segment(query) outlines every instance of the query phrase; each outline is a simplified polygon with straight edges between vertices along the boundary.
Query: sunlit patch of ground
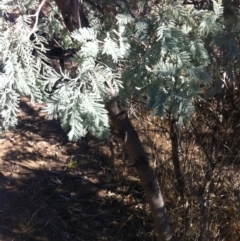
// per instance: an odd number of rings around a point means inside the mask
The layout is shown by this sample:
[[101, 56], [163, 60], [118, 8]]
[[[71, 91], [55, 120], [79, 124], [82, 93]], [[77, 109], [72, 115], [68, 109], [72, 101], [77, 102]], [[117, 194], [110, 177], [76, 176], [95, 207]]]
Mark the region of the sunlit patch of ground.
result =
[[[46, 120], [40, 110], [41, 106], [32, 106], [27, 99], [22, 99], [20, 104], [19, 123], [15, 131], [4, 133], [0, 138], [0, 241], [56, 241], [96, 241], [100, 240], [115, 241], [156, 241], [157, 237], [145, 195], [134, 170], [128, 162], [119, 140], [114, 137], [109, 140], [102, 141], [96, 140], [89, 135], [76, 143], [69, 142], [66, 135], [57, 120]], [[185, 200], [181, 199], [177, 190], [171, 157], [171, 144], [169, 133], [168, 122], [152, 117], [139, 108], [139, 115], [130, 115], [139, 135], [159, 183], [162, 191], [172, 228], [174, 232], [180, 241], [197, 240], [200, 234], [200, 225], [202, 218], [202, 205], [204, 198], [199, 191], [203, 185], [208, 165], [206, 157], [200, 144], [210, 143], [210, 134], [202, 128], [201, 142], [197, 142], [187, 126], [182, 129], [182, 145], [179, 153], [182, 171], [186, 182], [186, 195]], [[236, 241], [240, 235], [240, 169], [238, 155], [231, 155], [220, 147], [218, 151], [221, 158], [215, 169], [214, 179], [204, 214], [204, 220], [206, 224], [205, 241], [220, 240]], [[234, 145], [237, 146], [238, 136], [236, 131]]]
[[[142, 221], [153, 223], [145, 208], [146, 204], [143, 192], [136, 178], [132, 180], [127, 175], [122, 161], [116, 157], [121, 157], [121, 152], [116, 151], [115, 170], [111, 162], [110, 151], [107, 141], [98, 142], [91, 137], [87, 137], [77, 143], [68, 142], [67, 137], [61, 128], [58, 121], [49, 121], [44, 118], [44, 114], [40, 112], [40, 106], [32, 106], [27, 99], [22, 99], [20, 106], [22, 110], [19, 114], [19, 124], [14, 132], [7, 132], [2, 135], [0, 141], [0, 241], [37, 240], [43, 241], [80, 240], [154, 240], [152, 227]], [[133, 170], [132, 177], [136, 176]]]

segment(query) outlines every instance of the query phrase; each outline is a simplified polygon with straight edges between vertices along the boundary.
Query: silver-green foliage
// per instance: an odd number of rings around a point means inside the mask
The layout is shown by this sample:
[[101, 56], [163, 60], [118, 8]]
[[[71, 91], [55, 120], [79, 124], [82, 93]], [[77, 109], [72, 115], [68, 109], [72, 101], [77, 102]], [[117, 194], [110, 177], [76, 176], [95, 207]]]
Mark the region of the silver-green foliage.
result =
[[[240, 43], [239, 45], [240, 28], [239, 17], [240, 19], [239, 11], [237, 7], [233, 1], [213, 1], [213, 11], [205, 13], [204, 16], [203, 21], [200, 23], [199, 34], [206, 43], [207, 50], [210, 54], [211, 58], [211, 69], [213, 74], [213, 78], [215, 83], [214, 88], [210, 89], [209, 94], [208, 92], [207, 97], [213, 97], [217, 93], [222, 92], [222, 86], [223, 82], [222, 76], [220, 76], [219, 72], [224, 69], [228, 78], [231, 82], [236, 82], [238, 74], [240, 70]], [[199, 13], [196, 13], [196, 17], [199, 17]], [[223, 5], [220, 3], [223, 2]]]
[[[148, 96], [147, 107], [152, 110], [154, 115], [164, 116], [167, 111], [174, 115], [178, 119], [180, 124], [191, 116], [193, 109], [192, 101], [198, 97], [202, 86], [209, 85], [211, 79], [206, 67], [210, 64], [208, 53], [206, 49], [199, 33], [200, 29], [204, 30], [200, 23], [206, 19], [205, 12], [202, 12], [202, 17], [195, 18], [195, 11], [182, 5], [182, 1], [166, 0], [153, 5], [146, 18], [137, 18], [133, 19], [128, 16], [122, 14], [117, 16], [118, 24], [123, 30], [121, 35], [126, 39], [130, 47], [124, 65], [124, 69], [122, 72], [122, 78], [124, 89], [120, 91], [120, 95], [126, 98], [132, 96]], [[220, 15], [213, 12], [209, 15], [214, 16], [215, 22]]]
[[[121, 99], [126, 100], [131, 96], [148, 97], [147, 107], [153, 110], [154, 115], [164, 115], [168, 109], [175, 117], [179, 117], [179, 123], [190, 117], [193, 109], [192, 102], [199, 94], [201, 85], [209, 85], [210, 78], [205, 68], [209, 63], [209, 58], [200, 34], [207, 31], [203, 21], [208, 21], [205, 11], [201, 17], [192, 10], [182, 6], [182, 1], [166, 0], [152, 6], [146, 15], [139, 14], [135, 19], [128, 13], [118, 14], [114, 20], [103, 24], [93, 10], [89, 13], [91, 27], [77, 30], [67, 37], [69, 41], [61, 42], [65, 47], [78, 47], [77, 52], [71, 62], [77, 67], [74, 75], [65, 72], [53, 70], [41, 61], [45, 50], [43, 46], [44, 39], [35, 33], [35, 40], [30, 42], [29, 37], [32, 19], [27, 15], [24, 6], [33, 4], [37, 1], [20, 1], [26, 5], [17, 6], [21, 12], [15, 22], [8, 21], [3, 16], [6, 6], [11, 7], [12, 1], [5, 0], [0, 3], [1, 17], [1, 24], [0, 47], [1, 51], [0, 98], [1, 113], [4, 127], [11, 127], [17, 124], [16, 112], [18, 108], [19, 97], [23, 95], [30, 97], [32, 101], [44, 101], [46, 105], [43, 110], [47, 113], [49, 118], [60, 118], [62, 126], [68, 133], [69, 139], [74, 141], [79, 139], [89, 131], [100, 138], [107, 137], [109, 132], [108, 117], [105, 104], [109, 99], [109, 94], [105, 86], [111, 86]], [[50, 25], [42, 23], [42, 29], [47, 29], [49, 36], [59, 33], [59, 22], [52, 22], [50, 13]], [[37, 57], [32, 55], [33, 49], [37, 50], [41, 49]], [[212, 23], [218, 19], [218, 14], [213, 11], [211, 15], [216, 16]], [[62, 32], [59, 37], [66, 38], [66, 34]], [[128, 10], [124, 4], [123, 9]], [[50, 90], [51, 94], [45, 92]], [[144, 4], [141, 9], [145, 9]]]
[[[151, 72], [151, 81], [149, 86], [148, 99], [148, 107], [153, 109], [154, 114], [164, 115], [167, 109], [176, 118], [178, 118], [180, 124], [191, 116], [193, 105], [192, 106], [193, 99], [198, 97], [201, 85], [208, 85], [210, 82], [210, 77], [206, 71], [206, 67], [209, 63], [209, 58], [203, 42], [196, 33], [197, 26], [194, 20], [192, 11], [184, 7], [180, 1], [169, 1], [162, 5], [162, 11], [160, 14], [153, 11], [153, 18], [155, 18], [154, 27], [156, 30], [156, 37], [152, 42], [151, 46], [147, 55], [147, 64], [149, 72]], [[159, 49], [157, 56], [154, 52], [155, 47]]]
[[[202, 86], [209, 86], [211, 82], [211, 78], [208, 69], [210, 62], [209, 56], [202, 33], [210, 32], [219, 23], [217, 22], [222, 15], [222, 8], [220, 3], [214, 2], [214, 11], [195, 11], [194, 8], [183, 6], [182, 1], [166, 0], [151, 6], [150, 11], [146, 17], [133, 18], [129, 15], [125, 14], [120, 14], [116, 17], [118, 26], [116, 37], [123, 40], [129, 46], [123, 62], [121, 62], [121, 78], [124, 88], [120, 90], [120, 95], [124, 100], [133, 96], [143, 97], [148, 96], [147, 107], [152, 110], [154, 115], [164, 116], [167, 110], [177, 118], [180, 124], [189, 119], [193, 111], [193, 99], [198, 98]], [[211, 21], [211, 26], [206, 24]]]
[[[106, 91], [106, 86], [109, 82], [117, 93], [121, 84], [119, 80], [119, 75], [118, 71], [111, 68], [105, 63], [101, 61], [101, 59], [105, 60], [109, 55], [111, 57], [111, 61], [115, 64], [118, 62], [119, 58], [123, 57], [120, 50], [120, 46], [111, 38], [109, 34], [106, 34], [105, 38], [100, 41], [98, 38], [98, 32], [91, 28], [85, 28], [74, 31], [72, 34], [72, 38], [80, 44], [81, 48], [76, 54], [73, 60], [77, 65], [76, 75], [74, 77], [70, 77], [67, 73], [62, 73], [62, 77], [57, 82], [57, 89], [52, 94], [44, 110], [47, 112], [50, 119], [60, 115], [62, 126], [68, 133], [69, 139], [75, 141], [81, 137], [86, 135], [87, 131], [89, 131], [96, 136], [100, 138], [107, 137], [109, 132], [108, 117], [105, 107], [105, 100], [108, 99], [108, 95]], [[51, 82], [51, 78], [47, 78], [44, 83], [54, 85]]]
[[0, 84], [0, 110], [1, 120], [0, 127], [6, 129], [15, 127], [17, 123], [17, 112], [19, 108], [19, 100], [21, 96], [28, 96], [32, 102], [39, 102], [43, 101], [43, 97], [40, 80], [41, 76], [40, 70], [46, 70], [50, 67], [42, 63], [42, 58], [32, 54], [34, 50], [36, 54], [40, 49], [43, 53], [45, 49], [43, 45], [44, 39], [39, 36], [35, 35], [35, 41], [30, 41], [31, 28], [30, 24], [32, 21], [30, 17], [26, 12], [32, 8], [35, 8], [39, 1], [32, 1], [34, 0], [22, 1], [4, 0], [0, 2]]

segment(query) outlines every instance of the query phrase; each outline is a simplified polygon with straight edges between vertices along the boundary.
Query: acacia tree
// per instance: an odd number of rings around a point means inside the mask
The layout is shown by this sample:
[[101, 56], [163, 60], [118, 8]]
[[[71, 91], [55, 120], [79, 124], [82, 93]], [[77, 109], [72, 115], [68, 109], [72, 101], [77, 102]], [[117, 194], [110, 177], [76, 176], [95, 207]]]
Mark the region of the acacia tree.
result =
[[[207, 71], [210, 60], [202, 36], [210, 33], [207, 21], [214, 27], [224, 11], [220, 3], [213, 1], [213, 9], [199, 12], [192, 8], [183, 6], [183, 1], [168, 0], [160, 1], [118, 1], [114, 2], [106, 0], [100, 1], [86, 1], [80, 4], [79, 0], [58, 0], [52, 1], [24, 0], [20, 1], [10, 0], [2, 0], [0, 4], [0, 18], [1, 24], [0, 47], [1, 53], [0, 90], [1, 129], [5, 130], [16, 126], [19, 100], [20, 96], [28, 96], [32, 102], [40, 102], [45, 104], [43, 111], [47, 112], [48, 119], [59, 118], [63, 129], [67, 132], [70, 141], [76, 141], [90, 132], [98, 138], [107, 138], [110, 132], [109, 117], [111, 121], [111, 126], [123, 140], [131, 163], [136, 169], [150, 205], [153, 217], [161, 240], [175, 240], [170, 228], [160, 189], [151, 169], [137, 134], [120, 103], [127, 103], [133, 98], [147, 100], [146, 107], [152, 110], [153, 115], [164, 116], [167, 112], [171, 117], [173, 125], [180, 125], [189, 120], [194, 109], [193, 100], [198, 98], [202, 86], [209, 86], [211, 78]], [[68, 71], [63, 68], [57, 70], [51, 67], [47, 49], [53, 40], [63, 51], [62, 61], [66, 58], [66, 53], [71, 53], [71, 60], [74, 71]], [[179, 160], [175, 159], [175, 172], [180, 184], [184, 189], [180, 169]], [[45, 3], [49, 10], [48, 14], [39, 17], [41, 10]]]

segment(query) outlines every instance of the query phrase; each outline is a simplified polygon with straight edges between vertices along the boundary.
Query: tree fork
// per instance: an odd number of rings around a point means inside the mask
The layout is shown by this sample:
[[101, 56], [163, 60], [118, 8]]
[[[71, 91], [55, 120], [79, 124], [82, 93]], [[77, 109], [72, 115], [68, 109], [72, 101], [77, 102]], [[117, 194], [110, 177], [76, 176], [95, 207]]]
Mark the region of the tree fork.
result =
[[140, 181], [144, 189], [154, 220], [159, 236], [159, 240], [164, 241], [172, 241], [176, 240], [171, 230], [165, 206], [163, 199], [162, 194], [157, 181], [149, 164], [148, 160], [138, 136], [138, 135], [128, 117], [127, 113], [121, 107], [117, 98], [113, 96], [110, 101], [107, 103], [106, 107], [109, 113], [111, 124], [118, 132], [122, 138], [124, 142], [124, 146], [128, 155], [129, 161], [132, 163], [136, 170], [140, 179]]

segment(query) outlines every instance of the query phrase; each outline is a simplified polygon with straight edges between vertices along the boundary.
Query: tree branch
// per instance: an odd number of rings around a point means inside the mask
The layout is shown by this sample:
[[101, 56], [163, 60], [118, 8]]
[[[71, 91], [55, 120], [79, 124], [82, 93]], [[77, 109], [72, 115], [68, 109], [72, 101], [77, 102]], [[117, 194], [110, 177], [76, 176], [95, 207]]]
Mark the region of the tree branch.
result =
[[85, 1], [97, 9], [100, 13], [104, 14], [104, 12], [103, 8], [98, 5], [99, 4], [96, 4], [93, 2], [89, 0], [85, 0]]
[[28, 40], [32, 34], [36, 31], [38, 23], [39, 15], [39, 14], [41, 10], [41, 9], [45, 3], [46, 1], [47, 0], [42, 0], [42, 1], [39, 6], [35, 14], [33, 15], [31, 15], [29, 16], [36, 17], [36, 20], [34, 25], [32, 29], [28, 35]]
[[89, 27], [89, 24], [87, 19], [84, 13], [81, 5], [79, 1], [77, 0], [55, 0], [55, 2], [59, 9], [61, 13], [65, 24], [68, 30], [71, 32], [77, 29], [85, 27]]
[[[124, 143], [124, 147], [129, 158], [128, 158], [130, 162], [137, 172], [142, 186], [143, 186], [155, 223], [161, 241], [172, 241], [176, 240], [171, 230], [165, 206], [160, 188], [151, 168], [149, 164], [148, 159], [145, 153], [142, 145], [140, 141], [137, 133], [128, 117], [127, 113], [121, 107], [117, 98], [113, 96], [106, 106], [106, 108], [108, 111], [112, 126], [116, 129], [121, 136]], [[110, 85], [108, 89], [111, 89]]]
[[130, 14], [133, 18], [135, 18], [134, 14], [133, 14], [127, 1], [128, 0], [123, 0], [126, 5], [127, 8]]

